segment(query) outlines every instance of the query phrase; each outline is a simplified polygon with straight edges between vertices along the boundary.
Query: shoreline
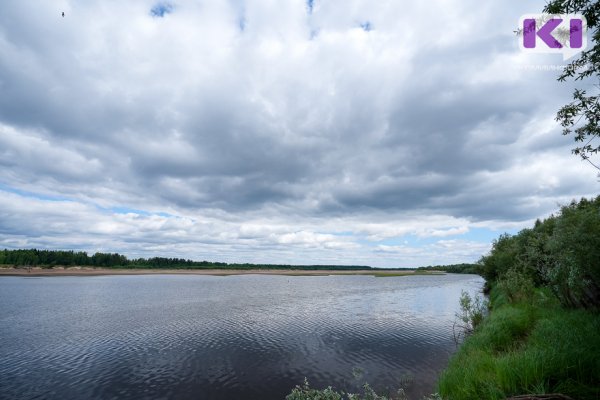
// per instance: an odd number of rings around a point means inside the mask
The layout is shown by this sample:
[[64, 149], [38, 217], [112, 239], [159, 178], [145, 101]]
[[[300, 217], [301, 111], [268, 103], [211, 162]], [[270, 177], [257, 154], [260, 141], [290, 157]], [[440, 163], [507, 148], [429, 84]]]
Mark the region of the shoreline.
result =
[[197, 275], [220, 276], [243, 275], [271, 275], [294, 276], [318, 276], [341, 275], [371, 275], [377, 277], [389, 277], [421, 275], [435, 275], [438, 273], [423, 273], [422, 271], [410, 270], [392, 270], [386, 271], [378, 270], [374, 271], [366, 270], [295, 270], [275, 269], [271, 270], [263, 269], [251, 269], [247, 270], [231, 269], [129, 269], [125, 268], [117, 269], [107, 268], [73, 267], [66, 268], [62, 267], [56, 267], [51, 269], [38, 267], [27, 268], [0, 267], [0, 276], [40, 277], [53, 276], [98, 276], [121, 275]]

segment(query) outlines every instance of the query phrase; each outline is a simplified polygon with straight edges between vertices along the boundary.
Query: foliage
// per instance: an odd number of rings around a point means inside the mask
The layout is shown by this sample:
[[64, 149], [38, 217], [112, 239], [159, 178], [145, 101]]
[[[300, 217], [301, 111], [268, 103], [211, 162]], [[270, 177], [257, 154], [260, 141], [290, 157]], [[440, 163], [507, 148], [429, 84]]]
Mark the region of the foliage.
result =
[[480, 274], [480, 264], [462, 263], [460, 264], [456, 264], [436, 266], [419, 267], [416, 271], [442, 271], [450, 273], [475, 274]]
[[[564, 106], [558, 111], [556, 119], [561, 123], [564, 135], [575, 134], [574, 139], [577, 144], [572, 151], [583, 159], [587, 160], [600, 170], [600, 166], [590, 161], [590, 156], [596, 154], [600, 151], [600, 143], [593, 140], [600, 136], [600, 97], [596, 94], [589, 94], [586, 90], [575, 89], [572, 102]], [[588, 29], [591, 33], [591, 43], [587, 50], [583, 51], [578, 58], [566, 66], [558, 81], [564, 81], [568, 79], [581, 80], [593, 77], [600, 77], [600, 3], [596, 0], [551, 0], [545, 7], [544, 12], [554, 14], [581, 13], [586, 17]]]
[[321, 390], [315, 389], [310, 387], [308, 382], [305, 378], [304, 384], [296, 386], [289, 395], [286, 396], [286, 400], [343, 400], [343, 394], [335, 391], [330, 387]]
[[25, 250], [5, 250], [0, 251], [0, 265], [31, 266], [40, 266], [44, 267], [61, 266], [97, 266], [101, 267], [116, 266], [127, 266], [130, 262], [125, 256], [115, 253], [96, 253], [91, 257], [85, 252], [63, 251], [29, 249]]
[[509, 269], [517, 263], [518, 245], [517, 240], [513, 237], [507, 234], [503, 234], [497, 239], [493, 241], [491, 254], [483, 257], [481, 261], [482, 265], [482, 272], [483, 276], [486, 280], [491, 282], [497, 280], [498, 275]]
[[[454, 339], [456, 343], [462, 340], [464, 336], [472, 334], [479, 326], [483, 321], [487, 311], [488, 306], [486, 301], [479, 296], [472, 298], [469, 293], [463, 290], [459, 301], [461, 310], [456, 315], [458, 322], [454, 326]], [[457, 326], [459, 329], [458, 333], [456, 330]]]
[[497, 285], [491, 295], [493, 312], [486, 318], [474, 334], [468, 338], [451, 360], [448, 368], [443, 372], [437, 387], [443, 398], [455, 400], [470, 399], [504, 399], [510, 396], [527, 393], [562, 393], [581, 400], [600, 398], [600, 360], [597, 356], [600, 352], [600, 315], [587, 310], [563, 309], [558, 302], [552, 300], [544, 289], [535, 289], [531, 301], [501, 302], [505, 295]]
[[600, 196], [591, 201], [583, 199], [579, 203], [573, 202], [568, 206], [562, 207], [560, 217], [556, 222], [554, 232], [548, 243], [548, 247], [552, 256], [552, 263], [545, 272], [545, 277], [553, 290], [567, 306], [592, 307], [600, 305]]
[[564, 305], [572, 307], [600, 308], [600, 196], [591, 200], [583, 199], [562, 207], [559, 213], [551, 216], [542, 222], [538, 220], [533, 228], [524, 230], [513, 236], [506, 234], [500, 236], [493, 244], [492, 251], [481, 259], [482, 276], [491, 284], [499, 281], [510, 300], [522, 300], [534, 287], [549, 287]]
[[530, 277], [525, 274], [520, 273], [516, 268], [510, 268], [498, 282], [499, 289], [503, 291], [510, 302], [526, 301], [531, 298], [534, 291], [534, 284]]
[[[328, 387], [322, 390], [311, 388], [307, 380], [305, 379], [304, 383], [295, 387], [290, 394], [286, 396], [286, 400], [395, 400], [393, 399], [400, 400], [407, 399], [402, 389], [399, 390], [396, 397], [388, 397], [377, 394], [368, 384], [363, 384], [363, 393], [347, 393], [343, 391], [335, 391], [332, 387]], [[436, 400], [436, 397], [432, 397], [431, 400]]]

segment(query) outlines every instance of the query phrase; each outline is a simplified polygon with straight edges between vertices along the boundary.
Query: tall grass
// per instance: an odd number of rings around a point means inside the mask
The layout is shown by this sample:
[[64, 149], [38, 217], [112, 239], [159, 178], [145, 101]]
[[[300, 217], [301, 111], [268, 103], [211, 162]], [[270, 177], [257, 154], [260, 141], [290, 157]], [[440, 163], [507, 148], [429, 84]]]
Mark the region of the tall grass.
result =
[[564, 309], [543, 290], [538, 290], [530, 299], [509, 303], [504, 293], [494, 289], [490, 297], [493, 310], [477, 331], [465, 341], [440, 378], [439, 391], [443, 398], [452, 400], [473, 399], [504, 399], [509, 396], [522, 394], [562, 393], [577, 399], [600, 399], [600, 315], [586, 310]]

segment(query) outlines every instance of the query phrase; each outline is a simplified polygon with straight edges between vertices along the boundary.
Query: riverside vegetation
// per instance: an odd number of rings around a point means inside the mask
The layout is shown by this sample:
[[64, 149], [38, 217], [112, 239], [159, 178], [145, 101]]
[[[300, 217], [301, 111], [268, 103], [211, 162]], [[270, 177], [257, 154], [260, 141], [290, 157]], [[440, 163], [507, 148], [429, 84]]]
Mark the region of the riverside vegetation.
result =
[[455, 400], [468, 399], [501, 399], [520, 394], [560, 393], [576, 399], [600, 399], [600, 195], [592, 200], [583, 199], [561, 208], [560, 212], [513, 236], [503, 235], [493, 243], [492, 252], [480, 260], [480, 273], [484, 276], [490, 295], [490, 315], [478, 325], [454, 356], [439, 382], [439, 390], [442, 397]]
[[[460, 300], [461, 313], [457, 314], [458, 323], [466, 333], [466, 338], [438, 382], [438, 392], [429, 399], [469, 400], [476, 399], [504, 399], [523, 394], [537, 395], [557, 393], [581, 400], [600, 399], [600, 196], [591, 200], [583, 199], [562, 207], [558, 213], [515, 235], [504, 234], [494, 241], [491, 252], [480, 260], [474, 270], [485, 278], [489, 302], [473, 299], [464, 293]], [[293, 390], [286, 400], [388, 400], [405, 398], [402, 389], [393, 397], [380, 396], [366, 384], [363, 393], [350, 394], [336, 391], [332, 388], [321, 390], [313, 389], [306, 382]], [[472, 271], [472, 265], [466, 265], [463, 269]]]

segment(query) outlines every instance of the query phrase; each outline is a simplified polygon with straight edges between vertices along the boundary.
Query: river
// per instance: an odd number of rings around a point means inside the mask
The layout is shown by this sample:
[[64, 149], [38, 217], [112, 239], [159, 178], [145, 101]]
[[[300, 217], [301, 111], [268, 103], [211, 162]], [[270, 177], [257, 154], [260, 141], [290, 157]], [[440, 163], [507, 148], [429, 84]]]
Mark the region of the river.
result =
[[315, 387], [333, 386], [339, 390], [356, 391], [365, 381], [382, 393], [390, 393], [403, 386], [413, 400], [434, 390], [437, 377], [455, 348], [452, 336], [452, 326], [462, 288], [474, 294], [481, 290], [484, 281], [477, 275], [442, 275], [392, 277], [350, 276], [274, 276], [270, 275], [196, 276], [163, 275], [74, 277], [0, 277], [0, 399], [210, 399], [214, 400], [247, 399], [281, 399], [306, 378]]

